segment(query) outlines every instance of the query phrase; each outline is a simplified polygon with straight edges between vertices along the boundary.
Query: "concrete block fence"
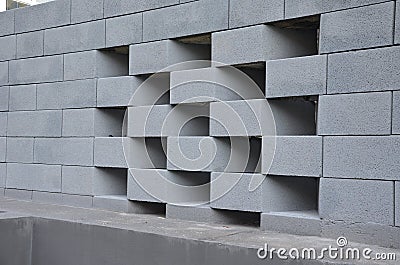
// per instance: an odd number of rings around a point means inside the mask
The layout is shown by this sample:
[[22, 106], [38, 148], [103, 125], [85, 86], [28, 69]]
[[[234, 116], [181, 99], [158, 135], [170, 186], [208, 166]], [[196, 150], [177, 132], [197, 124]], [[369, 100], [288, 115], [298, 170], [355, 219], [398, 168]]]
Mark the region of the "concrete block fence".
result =
[[[92, 207], [121, 212], [148, 213], [162, 212], [169, 218], [209, 222], [259, 225], [263, 229], [287, 233], [332, 237], [345, 236], [352, 240], [400, 248], [399, 238], [391, 235], [400, 233], [400, 64], [400, 2], [387, 0], [341, 1], [319, 0], [134, 0], [58, 0], [48, 3], [0, 13], [0, 196], [80, 207]], [[159, 181], [160, 176], [179, 185], [204, 187], [187, 192]], [[230, 66], [244, 72], [249, 80], [261, 88], [256, 91], [240, 78]], [[155, 197], [145, 191], [139, 180], [156, 189], [162, 198]], [[196, 64], [184, 64], [192, 60], [202, 60]], [[252, 191], [253, 183], [260, 184]]]

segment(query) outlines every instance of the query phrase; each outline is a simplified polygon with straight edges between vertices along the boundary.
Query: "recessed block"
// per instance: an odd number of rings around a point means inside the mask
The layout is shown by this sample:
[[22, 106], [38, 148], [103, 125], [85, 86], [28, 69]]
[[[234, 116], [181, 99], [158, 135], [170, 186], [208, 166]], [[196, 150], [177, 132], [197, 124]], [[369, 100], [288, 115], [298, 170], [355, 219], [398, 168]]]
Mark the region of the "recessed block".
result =
[[44, 53], [44, 31], [34, 31], [36, 32], [32, 32], [20, 34], [17, 35], [16, 45], [17, 58], [26, 58], [31, 57], [42, 56]]
[[318, 103], [318, 135], [389, 135], [391, 132], [392, 92], [376, 92], [374, 93], [366, 93], [339, 95], [332, 95], [320, 96]]
[[377, 223], [389, 225], [394, 225], [394, 187], [393, 182], [389, 181], [362, 180], [346, 179], [339, 179], [321, 178], [319, 205], [319, 210], [321, 218], [329, 220], [338, 220], [367, 223]]
[[134, 14], [120, 17], [112, 18], [106, 20], [106, 46], [109, 47], [127, 45], [138, 43], [142, 41], [142, 14]]
[[317, 56], [312, 56], [277, 60], [267, 61], [266, 82], [266, 97], [269, 98], [297, 96], [321, 95], [326, 93], [327, 56], [315, 55]]
[[397, 173], [400, 169], [400, 137], [396, 136], [386, 137], [388, 136], [370, 136], [358, 137], [354, 136], [342, 137], [337, 136], [335, 137], [324, 137], [324, 156], [323, 171], [324, 177], [345, 178], [369, 179], [390, 180], [399, 180], [399, 176]]
[[34, 156], [33, 152], [34, 146], [34, 138], [23, 138], [17, 137], [19, 138], [8, 137], [7, 140], [7, 162], [22, 163], [33, 163]]
[[10, 87], [9, 104], [9, 110], [11, 111], [32, 110], [36, 110], [36, 85], [22, 85], [20, 86], [14, 86]]

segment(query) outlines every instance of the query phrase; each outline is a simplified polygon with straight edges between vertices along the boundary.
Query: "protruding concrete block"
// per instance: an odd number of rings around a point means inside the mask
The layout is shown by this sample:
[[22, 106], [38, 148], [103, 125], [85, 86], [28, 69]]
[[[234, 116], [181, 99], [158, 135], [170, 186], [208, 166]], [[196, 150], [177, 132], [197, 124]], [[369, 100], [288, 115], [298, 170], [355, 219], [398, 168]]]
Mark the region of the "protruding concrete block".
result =
[[253, 191], [249, 191], [250, 184], [253, 178], [253, 177], [262, 178], [262, 175], [235, 173], [218, 173], [214, 172], [211, 174], [211, 178], [210, 199], [211, 197], [210, 207], [216, 209], [221, 209], [254, 212], [261, 212], [262, 208], [262, 197], [263, 195], [261, 187]]
[[167, 166], [167, 160], [166, 156], [167, 152], [167, 143], [166, 138], [156, 138], [148, 137], [146, 138], [124, 138], [123, 141], [125, 152], [128, 156], [129, 153], [128, 164], [129, 168], [152, 169], [165, 169]]
[[0, 136], [7, 136], [8, 120], [8, 113], [6, 112], [0, 112]]
[[[246, 99], [260, 99], [264, 97], [262, 92], [263, 88], [257, 86], [251, 78], [243, 72], [235, 68], [227, 67], [217, 68], [211, 67], [213, 68], [207, 68], [179, 71], [171, 72], [170, 85], [170, 104], [189, 103], [195, 103], [219, 101], [226, 101]], [[259, 71], [261, 75], [265, 74], [261, 71]]]
[[70, 0], [60, 0], [58, 1], [51, 1], [47, 3], [42, 4], [33, 6], [28, 8], [20, 8], [15, 10], [15, 32], [18, 33], [37, 30], [46, 28], [63, 26], [70, 23]]
[[395, 201], [394, 203], [396, 208], [395, 209], [395, 224], [396, 226], [400, 226], [400, 182], [398, 181], [396, 182], [395, 183]]
[[180, 136], [178, 137], [168, 137], [167, 150], [167, 159], [168, 157], [167, 169], [172, 170], [214, 172], [260, 172], [260, 167], [259, 163], [261, 148], [261, 141], [257, 139], [251, 139], [244, 137], [218, 138], [208, 137], [188, 137]]
[[212, 35], [212, 61], [230, 65], [245, 64], [257, 62], [263, 62], [270, 60], [317, 54], [316, 40], [317, 36], [315, 30], [299, 30], [280, 28], [274, 26], [264, 25], [257, 25], [257, 26], [214, 33]]
[[396, 92], [397, 91], [393, 92], [393, 107], [392, 126], [392, 133], [395, 134], [400, 134], [400, 91]]
[[16, 58], [16, 36], [14, 35], [9, 35], [11, 36], [0, 37], [0, 48], [1, 46], [0, 53], [0, 61], [2, 61], [11, 60]]
[[8, 111], [9, 109], [9, 86], [2, 86], [4, 87], [0, 87], [0, 111]]
[[73, 108], [96, 107], [96, 82], [95, 78], [90, 80], [83, 80], [42, 84], [37, 84], [37, 109], [64, 109]]
[[128, 74], [128, 60], [127, 56], [120, 54], [115, 53], [98, 51], [94, 50], [95, 51], [90, 51], [67, 54], [64, 57], [64, 80], [72, 80], [102, 77], [122, 76]]
[[285, 4], [283, 0], [230, 0], [230, 6], [229, 27], [233, 28], [263, 23], [280, 20], [283, 20], [284, 16]]
[[315, 133], [315, 115], [314, 104], [300, 99], [286, 99], [282, 100], [258, 100], [236, 101], [211, 103], [210, 112], [210, 136], [252, 136], [277, 135], [307, 135]]
[[71, 0], [71, 23], [79, 23], [93, 20], [102, 19], [103, 17], [103, 4], [104, 0]]
[[62, 204], [62, 194], [60, 193], [45, 192], [37, 191], [33, 191], [32, 194], [32, 201], [41, 203], [52, 204]]
[[[62, 119], [62, 111], [22, 111], [20, 112], [12, 112], [8, 113], [8, 117], [7, 136], [21, 136], [44, 137], [61, 137]], [[33, 124], [36, 126], [31, 126], [30, 129], [26, 129], [28, 124]]]
[[318, 103], [318, 135], [389, 135], [391, 131], [392, 92], [377, 92], [375, 93], [366, 93], [339, 95], [328, 95], [320, 97]]
[[38, 58], [34, 58], [11, 61], [9, 66], [10, 70], [10, 84], [23, 84], [47, 82], [63, 81], [63, 55], [58, 55], [56, 56], [42, 57]]
[[97, 86], [97, 107], [105, 107], [128, 106], [129, 102], [137, 88], [138, 88], [143, 81], [141, 78], [135, 77], [113, 77], [109, 78], [102, 78], [98, 79]]
[[22, 164], [8, 163], [7, 166], [7, 175], [6, 186], [7, 188], [16, 189], [32, 190], [54, 192], [61, 192], [61, 166], [55, 165]]
[[33, 154], [34, 144], [34, 138], [23, 138], [17, 137], [19, 138], [8, 137], [7, 140], [7, 162], [22, 163], [33, 163], [34, 153]]
[[[262, 173], [271, 175], [294, 176], [322, 177], [322, 137], [312, 136], [279, 136], [275, 137], [263, 137], [262, 150], [263, 150], [262, 155]], [[272, 159], [272, 164], [270, 163]]]
[[290, 212], [277, 212], [265, 213], [261, 214], [261, 229], [264, 230], [274, 231], [299, 235], [306, 236], [321, 236], [322, 222], [317, 211], [292, 211]]
[[75, 137], [87, 137], [91, 136], [114, 137], [122, 136], [122, 130], [123, 118], [126, 111], [119, 109], [93, 109], [90, 108], [86, 109], [79, 109], [63, 110], [63, 128], [62, 135], [68, 137], [72, 136]]
[[45, 30], [44, 37], [44, 53], [47, 55], [57, 54], [96, 49], [105, 48], [105, 20], [101, 20], [97, 21], [80, 24]]
[[297, 177], [277, 176], [267, 176], [262, 185], [263, 199], [262, 212], [266, 213], [275, 212], [299, 211], [310, 210], [316, 210], [318, 203], [318, 187], [319, 183], [318, 178]]
[[171, 5], [177, 4], [180, 2], [177, 0], [141, 0], [137, 1], [125, 0], [104, 0], [104, 17], [111, 17], [125, 14], [141, 12], [142, 11], [160, 8], [165, 7]]
[[[7, 164], [5, 163], [0, 163], [0, 188], [2, 188], [4, 193], [4, 189], [6, 186], [6, 176], [7, 172], [6, 170]], [[1, 194], [1, 190], [0, 192]]]
[[128, 45], [141, 42], [142, 40], [143, 27], [142, 22], [142, 14], [134, 14], [120, 17], [112, 18], [106, 20], [106, 47], [113, 47], [117, 46]]
[[143, 41], [150, 41], [199, 34], [221, 30], [228, 28], [229, 2], [228, 0], [203, 0], [161, 9], [149, 11], [143, 14], [143, 32]]
[[391, 47], [365, 50], [328, 55], [328, 77], [327, 90], [328, 94], [344, 93], [373, 91], [396, 90], [400, 81], [400, 69], [392, 62], [400, 60], [400, 47], [395, 46]]
[[31, 57], [42, 56], [44, 53], [44, 31], [34, 31], [36, 32], [32, 32], [20, 34], [17, 35], [16, 46], [17, 58], [26, 58]]
[[6, 162], [6, 154], [7, 138], [5, 137], [0, 137], [0, 162]]
[[14, 86], [10, 87], [9, 104], [9, 110], [11, 111], [32, 110], [36, 110], [36, 85], [22, 85], [20, 86]]
[[350, 177], [360, 179], [399, 180], [398, 173], [400, 169], [400, 136], [394, 136], [388, 137], [384, 136], [376, 137], [372, 136], [358, 137], [325, 137], [324, 142], [323, 155], [324, 159], [323, 168], [323, 177], [346, 178]]
[[208, 135], [208, 122], [209, 110], [208, 106], [188, 105], [179, 105], [174, 108], [172, 105], [155, 105], [154, 106], [132, 107], [128, 108], [128, 137], [157, 137], [176, 136], [180, 135], [187, 136], [195, 136]]
[[15, 10], [7, 10], [9, 11], [4, 11], [0, 13], [0, 25], [2, 25], [0, 29], [0, 36], [3, 36], [12, 34], [15, 32], [14, 29], [14, 22], [15, 22], [14, 18]]
[[62, 194], [62, 204], [64, 205], [76, 207], [87, 208], [92, 208], [93, 206], [93, 196], [72, 195], [68, 194]]
[[178, 63], [196, 60], [210, 60], [210, 51], [208, 45], [188, 44], [172, 40], [164, 40], [155, 42], [130, 45], [130, 67], [129, 71], [130, 75], [146, 74], [159, 72], [165, 68]]
[[343, 179], [338, 179], [322, 178], [320, 185], [319, 211], [321, 218], [329, 220], [336, 220], [367, 223], [379, 223], [394, 226], [394, 187], [393, 182], [387, 181], [365, 180]]
[[364, 0], [342, 1], [320, 0], [312, 0], [308, 1], [300, 0], [285, 0], [285, 18], [304, 17], [311, 15], [325, 13], [343, 9], [347, 9], [360, 6], [368, 5], [376, 3], [385, 2], [385, 0]]
[[93, 138], [36, 138], [34, 146], [34, 159], [35, 163], [52, 164], [74, 165], [81, 166], [93, 166]]
[[121, 169], [109, 169], [111, 168], [104, 169], [89, 167], [63, 166], [62, 169], [62, 192], [67, 194], [86, 195], [124, 195], [127, 191], [127, 170]]
[[6, 85], [9, 83], [9, 62], [0, 62], [0, 84], [1, 86]]
[[27, 190], [11, 189], [5, 189], [5, 197], [11, 198], [19, 200], [27, 201], [31, 201], [32, 199], [32, 191]]
[[266, 97], [269, 98], [281, 97], [317, 95], [326, 94], [327, 56], [318, 55], [314, 56], [268, 61], [266, 69]]
[[391, 45], [393, 44], [393, 35], [395, 2], [394, 1], [385, 3], [336, 12], [321, 15], [320, 42], [320, 53], [329, 53], [357, 49]]
[[94, 165], [98, 167], [124, 168], [127, 168], [127, 164], [126, 162], [125, 155], [123, 147], [123, 141], [122, 137], [96, 137], [94, 143]]

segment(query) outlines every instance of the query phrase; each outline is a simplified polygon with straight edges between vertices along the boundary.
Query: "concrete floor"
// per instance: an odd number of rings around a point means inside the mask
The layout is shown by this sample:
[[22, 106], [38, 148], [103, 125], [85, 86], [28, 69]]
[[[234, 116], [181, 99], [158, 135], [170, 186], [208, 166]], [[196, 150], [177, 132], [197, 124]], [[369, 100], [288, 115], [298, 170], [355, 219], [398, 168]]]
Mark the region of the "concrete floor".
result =
[[[314, 237], [308, 237], [261, 231], [254, 227], [209, 224], [168, 219], [153, 215], [141, 215], [117, 213], [92, 209], [87, 209], [20, 201], [8, 199], [0, 199], [0, 219], [0, 264], [9, 265], [33, 265], [52, 264], [65, 265], [69, 264], [92, 265], [115, 265], [136, 264], [140, 265], [169, 264], [173, 265], [186, 264], [398, 264], [398, 261], [391, 262], [387, 261], [382, 262], [361, 260], [348, 262], [329, 260], [306, 261], [280, 260], [276, 257], [272, 260], [262, 260], [257, 258], [257, 249], [261, 247], [267, 242], [270, 247], [279, 248], [315, 248], [319, 250], [330, 245], [336, 247], [336, 240]], [[375, 252], [386, 253], [395, 253], [400, 259], [400, 250], [353, 243], [349, 242], [349, 247], [370, 248]]]

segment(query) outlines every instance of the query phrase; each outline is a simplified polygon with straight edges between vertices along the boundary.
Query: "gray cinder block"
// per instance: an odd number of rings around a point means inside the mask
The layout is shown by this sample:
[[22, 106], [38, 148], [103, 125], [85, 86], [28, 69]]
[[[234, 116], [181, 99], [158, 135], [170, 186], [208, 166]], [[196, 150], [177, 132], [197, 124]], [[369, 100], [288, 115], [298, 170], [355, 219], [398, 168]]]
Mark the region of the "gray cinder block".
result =
[[230, 6], [229, 27], [232, 28], [263, 23], [280, 20], [283, 20], [284, 16], [284, 1], [282, 0], [230, 0]]
[[125, 154], [128, 155], [127, 160], [129, 168], [133, 168], [150, 169], [155, 168], [162, 169], [167, 167], [167, 157], [166, 159], [167, 149], [166, 151], [167, 145], [166, 138], [154, 138], [148, 137], [146, 138], [124, 138], [123, 142]]
[[395, 44], [399, 44], [400, 42], [400, 5], [397, 5], [397, 1], [396, 3], [395, 20], [395, 29], [394, 42]]
[[148, 41], [179, 37], [187, 35], [192, 35], [221, 30], [228, 28], [228, 0], [204, 0], [202, 1], [196, 1], [181, 5], [150, 11], [143, 14], [144, 27], [143, 32], [143, 41]]
[[72, 195], [68, 194], [62, 194], [62, 204], [64, 205], [76, 207], [87, 208], [92, 208], [93, 206], [93, 196]]
[[52, 164], [74, 165], [81, 166], [93, 166], [93, 138], [36, 138], [34, 145], [34, 159], [35, 163]]
[[0, 137], [0, 162], [6, 162], [6, 154], [7, 138], [5, 137]]
[[34, 143], [34, 138], [23, 138], [17, 137], [19, 138], [8, 137], [7, 140], [7, 162], [22, 163], [33, 163], [33, 159], [34, 153], [33, 155]]
[[7, 136], [8, 120], [8, 113], [6, 112], [0, 112], [0, 136]]
[[287, 233], [305, 236], [321, 236], [322, 222], [317, 211], [302, 211], [298, 212], [294, 211], [292, 212], [283, 212], [261, 213], [261, 224], [260, 226], [262, 230], [276, 231], [278, 232]]
[[10, 61], [10, 66], [9, 64], [10, 72], [10, 84], [23, 84], [47, 82], [63, 81], [63, 55], [58, 55], [56, 56], [43, 57], [37, 58], [23, 59], [14, 61]]
[[400, 47], [394, 46], [396, 47], [391, 47], [374, 49], [334, 54], [328, 56], [328, 77], [327, 90], [328, 94], [342, 93], [359, 92], [373, 91], [396, 90], [400, 81], [400, 69], [392, 62], [400, 60]]
[[259, 25], [250, 27], [214, 33], [212, 35], [212, 61], [230, 65], [244, 64], [258, 62], [263, 62], [269, 60], [288, 58], [315, 54], [317, 52], [316, 41], [317, 36], [314, 30], [299, 30], [280, 28], [274, 26], [264, 25]]
[[95, 51], [90, 51], [67, 54], [64, 57], [64, 80], [71, 80], [92, 78], [101, 77], [123, 76], [128, 74], [128, 59], [126, 55], [108, 52], [99, 51], [93, 50]]
[[0, 48], [1, 46], [0, 53], [0, 61], [2, 61], [11, 60], [16, 58], [16, 36], [14, 35], [9, 35], [11, 36], [0, 37]]
[[102, 78], [98, 79], [97, 86], [97, 107], [105, 107], [124, 106], [128, 106], [131, 98], [136, 90], [141, 84], [143, 80], [137, 77], [112, 77], [110, 78]]
[[9, 86], [2, 86], [4, 87], [0, 87], [0, 111], [8, 111], [9, 109]]
[[400, 182], [398, 181], [396, 182], [395, 183], [395, 217], [395, 224], [396, 226], [400, 226]]
[[10, 111], [31, 110], [36, 110], [36, 85], [22, 85], [20, 86], [14, 86], [10, 87], [9, 102], [9, 109]]
[[82, 137], [99, 136], [108, 137], [110, 136], [117, 137], [122, 135], [122, 128], [123, 118], [126, 111], [119, 109], [93, 109], [90, 108], [86, 109], [79, 109], [63, 110], [63, 127], [62, 134], [64, 137], [68, 137], [72, 136], [77, 137]]
[[130, 75], [134, 75], [154, 73], [161, 71], [168, 67], [175, 64], [195, 60], [206, 60], [210, 59], [209, 45], [189, 44], [183, 43], [173, 40], [164, 40], [155, 42], [130, 45], [130, 64], [129, 71]]
[[26, 58], [31, 57], [42, 56], [44, 53], [44, 31], [36, 31], [34, 32], [25, 33], [21, 34], [19, 34], [18, 33], [16, 43], [17, 41], [16, 48], [17, 58]]
[[129, 204], [132, 203], [128, 201], [126, 195], [104, 195], [102, 196], [94, 196], [93, 201], [93, 207], [99, 209], [107, 210], [115, 212], [121, 212], [126, 213], [130, 212], [129, 209]]
[[258, 86], [254, 82], [247, 74], [233, 67], [227, 67], [213, 68], [206, 68], [171, 72], [170, 85], [170, 104], [187, 103], [193, 103], [219, 101], [228, 101], [232, 100], [264, 98], [263, 89]]
[[394, 91], [396, 92], [393, 92], [393, 108], [392, 127], [392, 133], [395, 134], [400, 134], [400, 91], [398, 92]]
[[9, 62], [0, 62], [0, 84], [1, 86], [6, 85], [9, 83]]
[[171, 5], [177, 4], [180, 2], [177, 0], [141, 0], [137, 1], [125, 0], [104, 0], [104, 16], [109, 17], [138, 12], [164, 7]]
[[55, 165], [47, 165], [27, 164], [23, 164], [7, 163], [7, 173], [6, 188], [16, 189], [33, 190], [39, 191], [56, 192], [61, 192], [61, 166]]
[[103, 4], [104, 0], [71, 0], [71, 23], [77, 23], [94, 20], [101, 19], [103, 18]]
[[195, 136], [208, 135], [208, 121], [209, 111], [208, 106], [196, 105], [178, 105], [174, 107], [170, 105], [155, 105], [153, 106], [132, 107], [128, 108], [128, 137], [157, 137], [176, 136], [180, 135], [185, 136]]
[[111, 18], [106, 20], [106, 46], [109, 47], [127, 45], [129, 45], [134, 43], [138, 43], [142, 41], [142, 32], [143, 28], [142, 23], [142, 14], [132, 14], [134, 15], [129, 15], [121, 17]]
[[367, 223], [369, 222], [390, 225], [394, 226], [394, 187], [393, 182], [387, 181], [365, 180], [343, 179], [338, 179], [322, 178], [320, 186], [319, 210], [321, 218], [329, 220], [338, 220]]
[[395, 7], [395, 2], [390, 2], [347, 10], [324, 14], [321, 16], [320, 37], [320, 53], [327, 53], [350, 50], [375, 47], [380, 46], [393, 45], [393, 35], [394, 19], [393, 15]]
[[[6, 182], [6, 168], [7, 164], [5, 163], [0, 163], [0, 186], [1, 188], [5, 188]], [[4, 193], [4, 190], [3, 191]]]
[[9, 35], [14, 33], [14, 11], [16, 10], [7, 10], [9, 11], [4, 11], [0, 13], [0, 25], [2, 25], [0, 29], [0, 36], [2, 36]]
[[[168, 171], [164, 170], [148, 169], [128, 169], [128, 177], [127, 184], [128, 182], [127, 191], [127, 196], [128, 200], [143, 202], [151, 202], [158, 203], [161, 201], [158, 199], [165, 199], [165, 187], [160, 184], [159, 178], [163, 176], [168, 174]], [[140, 183], [144, 183], [146, 187], [150, 187], [150, 191], [154, 188], [157, 192], [153, 194], [149, 194], [142, 185], [138, 183], [135, 178], [138, 178], [140, 181]], [[159, 193], [162, 195], [158, 197]], [[157, 195], [158, 198], [154, 197]]]
[[254, 212], [261, 212], [262, 200], [263, 193], [261, 187], [253, 191], [249, 191], [250, 184], [253, 177], [259, 178], [264, 176], [260, 175], [235, 173], [219, 173], [213, 172], [211, 175], [210, 198], [210, 207], [216, 209], [221, 209]]
[[37, 109], [64, 109], [73, 108], [96, 107], [96, 87], [97, 83], [95, 79], [91, 79], [89, 80], [81, 80], [75, 81], [61, 82], [42, 84], [37, 84]]
[[67, 194], [84, 195], [122, 195], [127, 193], [127, 170], [121, 169], [103, 169], [90, 167], [62, 166], [62, 192]]
[[266, 70], [266, 97], [269, 98], [295, 96], [305, 96], [326, 94], [327, 56], [318, 55], [314, 56], [267, 61]]
[[70, 0], [59, 0], [37, 5], [27, 8], [20, 8], [15, 10], [15, 32], [18, 33], [37, 30], [46, 28], [63, 26], [70, 23]]
[[341, 137], [338, 136], [334, 137], [325, 137], [323, 151], [324, 155], [323, 172], [324, 177], [346, 178], [350, 177], [360, 179], [399, 180], [398, 173], [400, 169], [400, 137], [396, 136], [389, 137], [385, 136], [376, 137], [372, 136], [357, 137], [355, 136]]
[[385, 0], [364, 0], [342, 1], [320, 0], [312, 0], [308, 1], [300, 0], [285, 0], [285, 18], [303, 17], [311, 15], [325, 13], [329, 12], [343, 9], [347, 9], [360, 6], [373, 4], [376, 3], [385, 2]]
[[392, 92], [375, 92], [373, 93], [366, 93], [339, 95], [328, 95], [320, 97], [318, 103], [318, 135], [388, 135], [391, 131]]
[[19, 200], [27, 201], [31, 201], [32, 199], [32, 191], [27, 190], [11, 189], [5, 189], [5, 197], [11, 198]]
[[94, 165], [98, 167], [124, 168], [127, 168], [127, 164], [126, 162], [125, 155], [123, 147], [123, 137], [96, 137], [94, 143]]
[[263, 137], [262, 141], [262, 173], [272, 175], [295, 176], [322, 177], [322, 137], [312, 136], [279, 136], [275, 137]]
[[[62, 117], [62, 111], [22, 111], [20, 112], [9, 112], [8, 117], [7, 136], [21, 136], [44, 137], [61, 137]], [[30, 126], [28, 124], [34, 124], [34, 126]]]
[[97, 21], [80, 24], [45, 30], [44, 37], [44, 51], [45, 55], [59, 54], [87, 50], [105, 48], [105, 20], [100, 20], [102, 21]]
[[318, 187], [319, 183], [318, 178], [297, 177], [279, 176], [267, 176], [261, 186], [263, 194], [262, 212], [266, 213], [275, 212], [299, 211], [310, 210], [316, 210], [318, 203]]
[[315, 107], [313, 103], [299, 99], [286, 99], [282, 100], [256, 100], [221, 102], [211, 103], [210, 112], [210, 136], [250, 136], [277, 135], [307, 135], [315, 133]]
[[52, 204], [62, 204], [62, 195], [61, 193], [45, 192], [37, 191], [33, 191], [32, 194], [32, 201], [41, 203]]

